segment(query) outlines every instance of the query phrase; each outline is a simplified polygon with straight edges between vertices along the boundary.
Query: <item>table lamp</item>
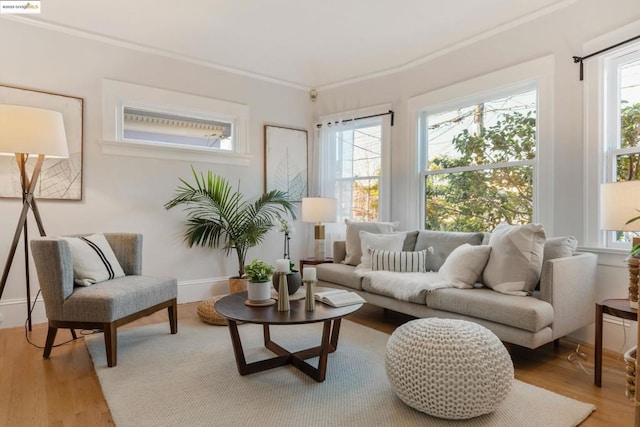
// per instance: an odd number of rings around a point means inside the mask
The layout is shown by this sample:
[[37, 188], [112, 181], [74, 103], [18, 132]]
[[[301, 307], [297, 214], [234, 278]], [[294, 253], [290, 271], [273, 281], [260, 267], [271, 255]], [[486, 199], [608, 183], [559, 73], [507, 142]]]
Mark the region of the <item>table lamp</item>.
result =
[[[45, 109], [14, 105], [0, 104], [0, 155], [8, 155], [15, 156], [18, 166], [21, 181], [23, 206], [0, 283], [0, 299], [3, 293], [21, 234], [24, 229], [25, 264], [29, 330], [31, 330], [29, 269], [28, 264], [29, 255], [28, 248], [27, 215], [30, 209], [33, 213], [41, 236], [45, 235], [41, 219], [34, 195], [35, 190], [45, 156], [52, 158], [68, 158], [68, 149], [63, 117], [62, 113]], [[31, 177], [27, 177], [26, 163], [30, 155], [37, 156]]]
[[314, 232], [314, 258], [317, 260], [325, 260], [325, 230], [323, 222], [335, 222], [337, 218], [337, 199], [324, 197], [308, 197], [302, 199], [301, 210], [301, 218], [303, 222], [315, 223]]
[[[600, 228], [604, 230], [628, 232], [633, 232], [640, 231], [640, 220], [628, 223], [630, 219], [640, 216], [640, 180], [633, 180], [602, 184], [600, 188]], [[630, 259], [629, 267], [630, 269], [630, 283], [629, 292], [630, 306], [633, 308], [638, 308], [638, 266], [633, 267]], [[632, 247], [640, 242], [640, 238], [634, 236], [632, 242]], [[631, 270], [635, 269], [635, 273]]]

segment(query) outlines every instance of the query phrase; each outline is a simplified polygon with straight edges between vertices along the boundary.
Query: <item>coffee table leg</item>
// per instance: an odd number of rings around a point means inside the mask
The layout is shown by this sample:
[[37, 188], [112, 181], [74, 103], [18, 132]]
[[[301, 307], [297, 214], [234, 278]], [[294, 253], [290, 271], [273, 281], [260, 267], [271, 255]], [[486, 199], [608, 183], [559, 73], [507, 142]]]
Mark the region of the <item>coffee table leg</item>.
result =
[[335, 352], [335, 345], [333, 349], [329, 348], [333, 345], [334, 339], [337, 344], [337, 340], [336, 327], [339, 333], [340, 324], [339, 320], [335, 321], [339, 324], [332, 326], [332, 322], [330, 320], [324, 322], [321, 346], [316, 374], [313, 378], [319, 382], [325, 381], [328, 359], [328, 355], [331, 350]]
[[242, 375], [246, 375], [242, 372], [246, 369], [246, 361], [243, 350], [238, 330], [236, 321], [229, 319], [228, 318], [228, 322], [230, 334], [236, 362], [238, 371]]
[[[291, 353], [276, 343], [271, 341], [269, 325], [263, 324], [263, 334], [265, 347], [275, 353], [276, 357], [247, 364], [238, 330], [236, 321], [228, 319], [231, 338], [237, 366], [240, 375], [246, 375], [285, 365], [291, 364], [310, 377], [318, 382], [325, 381], [328, 362], [328, 354], [336, 351], [338, 342], [341, 323], [341, 319], [323, 321], [323, 331], [320, 346]], [[305, 361], [314, 357], [318, 357], [318, 368], [314, 367]]]
[[331, 336], [331, 347], [330, 352], [332, 352], [336, 351], [338, 344], [339, 335], [341, 323], [341, 318], [340, 318], [333, 320], [333, 326]]

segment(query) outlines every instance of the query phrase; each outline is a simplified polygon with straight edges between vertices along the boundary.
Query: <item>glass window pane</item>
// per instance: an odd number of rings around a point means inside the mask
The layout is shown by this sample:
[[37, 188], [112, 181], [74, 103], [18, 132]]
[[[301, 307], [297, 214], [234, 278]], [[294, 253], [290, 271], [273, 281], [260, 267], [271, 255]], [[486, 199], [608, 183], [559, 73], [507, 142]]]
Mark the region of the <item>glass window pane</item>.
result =
[[533, 166], [522, 166], [521, 167], [497, 168], [456, 173], [428, 175], [425, 180], [426, 196], [425, 230], [456, 231], [490, 231], [503, 220], [513, 224], [523, 224], [532, 222], [533, 202]]
[[128, 107], [124, 107], [123, 122], [123, 138], [130, 140], [139, 140], [209, 148], [224, 150], [233, 150], [232, 123], [218, 120], [198, 118]]
[[428, 170], [432, 170], [471, 165], [482, 165], [502, 162], [534, 159], [536, 148], [536, 90], [529, 91], [483, 102], [428, 116], [427, 136], [428, 142]]
[[621, 130], [620, 134], [621, 138], [620, 145], [621, 148], [636, 147], [640, 141], [640, 61], [634, 61], [620, 67], [620, 122]]
[[636, 180], [640, 179], [640, 154], [636, 153], [637, 154], [619, 155], [616, 156], [616, 181], [623, 181]]
[[367, 122], [357, 123], [345, 129], [339, 129], [335, 131], [336, 152], [335, 159], [336, 163], [335, 190], [339, 205], [339, 216], [356, 221], [378, 221], [379, 209], [379, 179], [382, 167], [382, 123], [380, 119], [376, 119], [373, 124], [371, 120]]
[[354, 181], [352, 189], [353, 199], [352, 213], [351, 218], [355, 221], [378, 221], [379, 191], [379, 179], [359, 179]]

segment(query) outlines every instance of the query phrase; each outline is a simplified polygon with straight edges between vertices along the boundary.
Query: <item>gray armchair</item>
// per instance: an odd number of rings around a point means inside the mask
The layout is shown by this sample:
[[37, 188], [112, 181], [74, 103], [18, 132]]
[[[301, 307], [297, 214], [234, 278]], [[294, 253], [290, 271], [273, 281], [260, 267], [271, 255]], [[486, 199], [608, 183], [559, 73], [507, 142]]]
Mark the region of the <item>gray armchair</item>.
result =
[[160, 278], [141, 275], [142, 265], [142, 235], [123, 233], [105, 233], [105, 236], [126, 276], [83, 287], [75, 287], [72, 259], [69, 244], [64, 240], [45, 237], [32, 240], [31, 245], [33, 255], [48, 319], [48, 332], [43, 357], [49, 358], [58, 328], [68, 328], [75, 335], [74, 329], [103, 329], [104, 335], [108, 367], [117, 365], [117, 328], [125, 324], [164, 308], [168, 309], [171, 334], [177, 333], [177, 282], [175, 278]]

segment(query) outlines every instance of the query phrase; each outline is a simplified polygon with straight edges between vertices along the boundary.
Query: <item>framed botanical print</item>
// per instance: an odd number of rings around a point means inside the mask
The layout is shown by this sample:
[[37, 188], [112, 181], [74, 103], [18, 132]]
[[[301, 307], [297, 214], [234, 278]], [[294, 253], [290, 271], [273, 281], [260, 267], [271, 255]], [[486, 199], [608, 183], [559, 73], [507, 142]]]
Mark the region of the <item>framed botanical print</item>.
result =
[[[0, 104], [16, 105], [41, 108], [61, 112], [63, 117], [69, 154], [69, 158], [63, 159], [45, 158], [36, 187], [34, 194], [37, 199], [70, 200], [82, 200], [83, 150], [83, 99], [76, 97], [29, 89], [0, 85]], [[14, 157], [10, 156], [0, 156], [0, 198], [22, 198], [22, 188], [19, 169]], [[27, 160], [27, 173], [30, 177], [36, 157]]]
[[264, 134], [265, 153], [264, 157], [265, 167], [264, 171], [265, 179], [265, 191], [278, 190], [287, 193], [291, 201], [301, 201], [308, 193], [308, 169], [307, 165], [308, 141], [308, 135], [306, 130], [270, 125], [264, 125]]

